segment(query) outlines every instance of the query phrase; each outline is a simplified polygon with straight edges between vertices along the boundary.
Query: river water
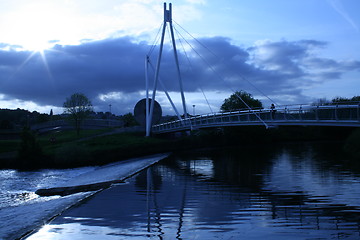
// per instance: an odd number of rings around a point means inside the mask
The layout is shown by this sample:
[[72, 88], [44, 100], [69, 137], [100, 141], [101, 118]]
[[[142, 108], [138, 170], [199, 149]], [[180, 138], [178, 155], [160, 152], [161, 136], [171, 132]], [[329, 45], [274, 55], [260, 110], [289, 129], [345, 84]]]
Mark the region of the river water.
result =
[[339, 143], [318, 143], [306, 144], [300, 143], [295, 144], [264, 146], [248, 146], [196, 151], [174, 155], [143, 171], [129, 179], [126, 184], [119, 185], [98, 193], [80, 204], [67, 210], [27, 239], [191, 239], [351, 239], [360, 239], [360, 171], [341, 155]]

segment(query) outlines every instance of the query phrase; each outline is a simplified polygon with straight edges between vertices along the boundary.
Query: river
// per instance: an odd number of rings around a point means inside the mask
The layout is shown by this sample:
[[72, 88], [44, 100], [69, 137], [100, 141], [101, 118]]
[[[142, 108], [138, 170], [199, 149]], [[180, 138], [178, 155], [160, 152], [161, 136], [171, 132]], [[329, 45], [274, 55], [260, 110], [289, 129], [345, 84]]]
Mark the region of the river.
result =
[[135, 174], [161, 160], [167, 157], [170, 154], [158, 154], [147, 156], [125, 160], [98, 167], [86, 167], [74, 169], [46, 169], [35, 171], [0, 170], [0, 239], [18, 239], [28, 233], [41, 226], [50, 219], [59, 214], [71, 206], [99, 192], [93, 188], [92, 191], [74, 193], [70, 195], [62, 196], [57, 195], [51, 196], [41, 197], [35, 193], [39, 189], [57, 188], [64, 189], [64, 187], [82, 189], [90, 184], [95, 184], [114, 181], [123, 180]]
[[97, 194], [78, 205], [67, 210], [27, 239], [177, 239], [313, 239], [360, 239], [360, 171], [343, 156], [338, 143], [295, 143], [285, 145], [249, 146], [193, 151], [172, 156], [128, 179], [126, 184], [118, 185]]

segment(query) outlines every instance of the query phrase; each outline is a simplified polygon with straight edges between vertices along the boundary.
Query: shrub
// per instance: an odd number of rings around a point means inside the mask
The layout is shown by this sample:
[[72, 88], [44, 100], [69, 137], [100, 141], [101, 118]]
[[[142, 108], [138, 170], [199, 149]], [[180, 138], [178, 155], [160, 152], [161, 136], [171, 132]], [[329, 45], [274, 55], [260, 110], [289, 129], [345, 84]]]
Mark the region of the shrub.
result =
[[22, 132], [21, 137], [21, 143], [20, 148], [18, 152], [18, 157], [15, 163], [19, 168], [31, 169], [36, 168], [41, 165], [41, 163], [43, 159], [43, 154], [41, 146], [40, 146], [35, 135], [29, 128], [25, 127]]

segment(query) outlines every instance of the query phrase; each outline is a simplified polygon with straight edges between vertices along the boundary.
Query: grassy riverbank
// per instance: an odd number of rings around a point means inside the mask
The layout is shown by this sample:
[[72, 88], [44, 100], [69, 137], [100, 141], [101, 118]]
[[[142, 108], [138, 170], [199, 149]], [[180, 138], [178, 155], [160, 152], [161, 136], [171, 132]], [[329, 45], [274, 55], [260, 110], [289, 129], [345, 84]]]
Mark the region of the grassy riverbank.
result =
[[105, 129], [101, 130], [82, 130], [79, 136], [72, 130], [37, 136], [29, 131], [23, 132], [21, 138], [14, 140], [2, 140], [4, 143], [0, 149], [0, 160], [1, 168], [35, 169], [38, 168], [64, 168], [95, 165], [100, 165], [133, 157], [137, 157], [155, 153], [165, 152], [164, 144], [168, 141], [155, 138], [145, 138], [142, 133], [120, 133], [113, 129]]
[[7, 168], [29, 169], [44, 168], [68, 168], [93, 165], [100, 165], [125, 159], [159, 153], [178, 151], [197, 148], [251, 144], [266, 144], [275, 142], [304, 141], [333, 140], [345, 142], [344, 149], [355, 158], [360, 158], [360, 130], [349, 129], [321, 128], [290, 128], [268, 129], [257, 127], [238, 127], [240, 128], [217, 129], [203, 131], [193, 132], [189, 135], [184, 134], [176, 137], [165, 136], [157, 137], [144, 137], [144, 133], [140, 132], [119, 132], [113, 129], [91, 130], [83, 130], [78, 137], [75, 131], [66, 131], [39, 136], [34, 135], [30, 132], [24, 133], [22, 139], [1, 140], [0, 155], [0, 168]]
[[118, 133], [112, 135], [95, 137], [90, 139], [77, 141], [68, 142], [57, 146], [49, 146], [44, 150], [45, 155], [50, 156], [51, 162], [52, 165], [58, 167], [68, 167], [90, 165], [100, 165], [124, 159], [158, 153], [166, 151], [166, 147], [164, 147], [165, 141], [155, 138], [146, 138], [140, 133]]

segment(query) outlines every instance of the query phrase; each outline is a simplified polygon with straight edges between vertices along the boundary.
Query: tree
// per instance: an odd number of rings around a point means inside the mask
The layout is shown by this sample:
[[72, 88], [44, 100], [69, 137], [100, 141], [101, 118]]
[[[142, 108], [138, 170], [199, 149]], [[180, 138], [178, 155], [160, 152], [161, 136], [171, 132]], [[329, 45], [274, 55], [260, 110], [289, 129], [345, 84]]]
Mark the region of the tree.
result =
[[360, 101], [360, 96], [355, 96], [353, 97], [352, 97], [351, 101]]
[[256, 99], [253, 98], [252, 95], [244, 91], [237, 91], [230, 96], [230, 97], [225, 99], [223, 104], [222, 104], [220, 109], [223, 111], [233, 111], [241, 109], [248, 108], [244, 103], [245, 102], [249, 107], [254, 108], [262, 108], [262, 104], [260, 100]]
[[74, 93], [74, 94], [69, 97], [71, 98], [67, 98], [63, 105], [65, 113], [68, 113], [74, 122], [77, 133], [79, 136], [82, 121], [88, 116], [91, 111], [92, 113], [92, 106], [91, 102], [84, 94], [80, 93]]
[[122, 121], [124, 122], [124, 127], [128, 127], [137, 126], [138, 124], [136, 120], [135, 119], [134, 115], [131, 113], [126, 113], [128, 114], [124, 114], [122, 117]]
[[332, 99], [332, 104], [348, 104], [350, 102], [356, 102], [360, 101], [360, 96], [355, 96], [351, 98], [339, 97], [335, 97], [337, 98]]
[[360, 96], [355, 96], [351, 98], [341, 97], [336, 97], [329, 101], [324, 98], [322, 99], [318, 99], [317, 102], [312, 104], [313, 105], [317, 106], [332, 105], [357, 104], [360, 102]]

